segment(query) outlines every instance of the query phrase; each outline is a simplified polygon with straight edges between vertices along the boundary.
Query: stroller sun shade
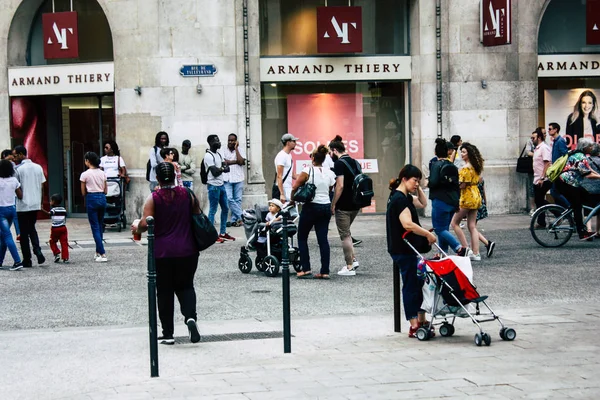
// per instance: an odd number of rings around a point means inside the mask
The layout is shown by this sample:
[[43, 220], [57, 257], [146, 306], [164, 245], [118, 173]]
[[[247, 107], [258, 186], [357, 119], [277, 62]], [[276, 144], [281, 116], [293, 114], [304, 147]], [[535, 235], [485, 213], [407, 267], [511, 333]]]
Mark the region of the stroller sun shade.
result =
[[451, 259], [447, 258], [437, 261], [427, 261], [427, 265], [435, 274], [437, 276], [443, 280], [442, 285], [442, 296], [445, 302], [451, 306], [459, 306], [454, 298], [450, 293], [452, 291], [454, 295], [463, 305], [467, 304], [480, 297], [476, 289], [465, 275]]

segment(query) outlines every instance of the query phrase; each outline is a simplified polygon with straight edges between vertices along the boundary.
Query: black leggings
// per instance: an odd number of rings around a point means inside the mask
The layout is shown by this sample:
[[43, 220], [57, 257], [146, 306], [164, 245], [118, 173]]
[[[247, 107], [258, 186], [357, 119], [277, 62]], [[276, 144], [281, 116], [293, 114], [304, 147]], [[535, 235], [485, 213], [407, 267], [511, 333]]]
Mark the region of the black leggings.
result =
[[190, 318], [197, 320], [196, 307], [196, 296], [193, 284], [194, 280], [194, 276], [197, 268], [199, 254], [197, 253], [191, 256], [186, 257], [156, 258], [157, 281], [157, 296], [159, 317], [161, 322], [163, 335], [169, 337], [173, 336], [174, 328], [174, 295], [176, 295], [180, 304], [181, 312], [184, 317], [184, 321]]
[[576, 227], [578, 233], [586, 232], [586, 228], [583, 222], [583, 214], [582, 216], [583, 205], [594, 206], [600, 201], [600, 195], [591, 194], [581, 187], [574, 187], [565, 183], [559, 179], [556, 182], [560, 194], [564, 195], [570, 203], [573, 210], [573, 214]]

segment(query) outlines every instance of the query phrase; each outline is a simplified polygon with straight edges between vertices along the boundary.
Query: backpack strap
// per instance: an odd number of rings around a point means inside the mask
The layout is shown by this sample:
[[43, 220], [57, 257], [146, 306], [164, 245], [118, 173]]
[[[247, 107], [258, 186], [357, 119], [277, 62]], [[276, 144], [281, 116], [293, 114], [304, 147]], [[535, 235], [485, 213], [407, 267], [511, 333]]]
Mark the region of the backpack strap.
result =
[[358, 175], [362, 173], [362, 170], [358, 161], [354, 160], [356, 164], [357, 168], [355, 173], [355, 171], [345, 159], [341, 158], [339, 158], [339, 161], [343, 162], [348, 168], [352, 174], [356, 177]]

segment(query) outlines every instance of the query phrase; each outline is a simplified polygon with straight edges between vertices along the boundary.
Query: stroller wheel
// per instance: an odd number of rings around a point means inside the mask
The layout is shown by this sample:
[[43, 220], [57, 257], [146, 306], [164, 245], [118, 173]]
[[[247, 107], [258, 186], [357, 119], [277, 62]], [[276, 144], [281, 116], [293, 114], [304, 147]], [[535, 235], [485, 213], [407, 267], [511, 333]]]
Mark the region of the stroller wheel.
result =
[[265, 272], [265, 267], [263, 264], [263, 259], [258, 256], [256, 256], [255, 261], [255, 263], [257, 270], [261, 272]]
[[442, 337], [449, 337], [453, 335], [455, 333], [455, 329], [453, 325], [446, 323], [445, 323], [440, 326], [439, 331]]
[[510, 341], [514, 340], [516, 337], [516, 332], [514, 329], [510, 328], [502, 328], [500, 331], [500, 336], [503, 340]]
[[249, 255], [247, 254], [241, 254], [238, 263], [238, 267], [242, 273], [247, 274], [251, 271], [252, 267], [252, 261]]
[[483, 341], [486, 346], [490, 346], [491, 342], [491, 338], [489, 334], [485, 333], [483, 333], [482, 336]]
[[429, 330], [424, 328], [419, 328], [416, 333], [418, 340], [423, 341], [428, 340], [430, 337]]
[[302, 267], [300, 261], [300, 256], [299, 251], [297, 251], [294, 253], [294, 257], [292, 261], [292, 265], [294, 269], [296, 272], [300, 272], [302, 269]]
[[262, 263], [262, 264], [264, 268], [265, 275], [269, 277], [274, 277], [278, 275], [279, 271], [279, 263], [278, 259], [274, 256], [272, 255], [268, 255], [270, 256], [265, 257]]
[[476, 333], [474, 337], [474, 341], [476, 345], [477, 346], [481, 346], [483, 342], [483, 338], [481, 333]]

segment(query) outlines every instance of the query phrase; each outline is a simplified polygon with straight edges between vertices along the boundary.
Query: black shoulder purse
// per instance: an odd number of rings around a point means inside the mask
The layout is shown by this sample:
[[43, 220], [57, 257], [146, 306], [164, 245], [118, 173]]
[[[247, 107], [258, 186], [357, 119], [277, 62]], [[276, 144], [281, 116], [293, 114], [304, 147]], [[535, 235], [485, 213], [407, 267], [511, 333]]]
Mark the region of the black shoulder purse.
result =
[[[311, 202], [314, 198], [316, 193], [316, 187], [314, 184], [314, 170], [312, 166], [309, 172], [309, 176], [306, 183], [297, 189], [294, 195], [292, 200], [303, 203], [307, 203]], [[313, 179], [311, 183], [308, 181], [312, 172]]]
[[524, 157], [525, 150], [527, 146], [526, 144], [523, 148], [521, 153], [517, 161], [517, 165], [516, 170], [518, 173], [522, 173], [533, 174], [533, 157], [530, 157], [526, 155]]
[[[193, 191], [188, 188], [186, 188], [191, 197], [191, 201], [192, 219], [191, 223], [193, 236], [199, 251], [202, 251], [213, 245], [218, 240], [218, 234], [214, 226], [210, 222], [207, 216], [201, 210], [197, 199]], [[196, 204], [200, 210], [200, 213], [194, 213]]]

